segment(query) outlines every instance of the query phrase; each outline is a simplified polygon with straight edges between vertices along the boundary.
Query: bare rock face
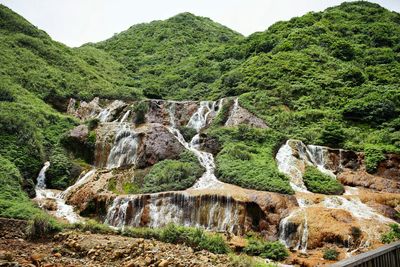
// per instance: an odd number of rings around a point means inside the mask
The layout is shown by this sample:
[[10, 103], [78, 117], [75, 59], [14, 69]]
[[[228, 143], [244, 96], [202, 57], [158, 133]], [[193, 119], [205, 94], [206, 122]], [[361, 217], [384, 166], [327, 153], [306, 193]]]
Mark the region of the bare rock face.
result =
[[80, 125], [71, 130], [69, 134], [69, 138], [70, 138], [78, 142], [85, 142], [88, 136], [89, 130], [87, 125]]
[[[148, 124], [144, 127], [145, 131], [143, 133], [141, 144], [137, 154], [137, 162], [136, 166], [140, 168], [147, 167], [153, 165], [158, 162], [165, 159], [176, 159], [185, 149], [181, 143], [169, 132], [167, 128], [162, 125], [158, 124]], [[137, 129], [137, 131], [141, 131], [141, 129]]]
[[400, 193], [400, 182], [395, 180], [385, 178], [377, 175], [373, 175], [368, 173], [364, 170], [357, 171], [346, 171], [338, 175], [338, 179], [342, 184], [350, 186], [360, 186], [366, 188], [373, 189], [377, 191], [383, 192], [396, 193]]
[[204, 135], [201, 134], [200, 137], [200, 149], [210, 153], [214, 155], [218, 154], [222, 148], [217, 139]]
[[236, 99], [233, 106], [231, 108], [229, 116], [226, 122], [225, 121], [225, 126], [236, 126], [240, 124], [246, 124], [253, 127], [260, 128], [268, 128], [267, 124], [261, 119], [256, 116], [247, 110], [243, 108], [238, 104], [238, 100]]
[[88, 102], [84, 101], [79, 102], [75, 99], [71, 98], [67, 108], [67, 113], [72, 115], [82, 120], [85, 120], [98, 114], [102, 110], [99, 104], [99, 98], [97, 97], [92, 100], [92, 101]]
[[94, 118], [98, 118], [102, 122], [108, 122], [116, 120], [120, 114], [127, 105], [125, 102], [118, 100], [111, 102], [107, 100], [101, 100], [104, 102], [104, 106], [100, 104], [100, 99], [96, 96], [91, 102], [82, 101], [78, 102], [78, 101], [72, 98], [70, 100], [67, 109], [67, 113], [72, 115], [78, 118], [83, 121]]
[[386, 159], [378, 164], [376, 175], [381, 176], [385, 178], [390, 179], [397, 181], [400, 181], [400, 155], [396, 154], [386, 154]]
[[[145, 124], [138, 128], [134, 128], [131, 126], [132, 133], [138, 136], [139, 140], [136, 155], [136, 166], [139, 168], [144, 168], [153, 165], [159, 161], [166, 159], [176, 159], [185, 149], [181, 143], [170, 133], [166, 127], [160, 124], [153, 123], [151, 124]], [[118, 138], [118, 134], [125, 134], [121, 129], [121, 125], [117, 123], [102, 123], [96, 130], [96, 134], [95, 165], [98, 167], [103, 167], [107, 166], [107, 162], [112, 149], [116, 144], [116, 138]], [[125, 147], [121, 147], [122, 151]], [[130, 149], [128, 146], [126, 149]]]
[[198, 103], [193, 101], [184, 101], [176, 102], [172, 101], [156, 100], [149, 100], [149, 109], [146, 115], [146, 123], [156, 123], [165, 125], [169, 125], [170, 121], [170, 113], [173, 113], [174, 117], [174, 123], [178, 126], [183, 126], [187, 124], [190, 118], [196, 111], [198, 107]]

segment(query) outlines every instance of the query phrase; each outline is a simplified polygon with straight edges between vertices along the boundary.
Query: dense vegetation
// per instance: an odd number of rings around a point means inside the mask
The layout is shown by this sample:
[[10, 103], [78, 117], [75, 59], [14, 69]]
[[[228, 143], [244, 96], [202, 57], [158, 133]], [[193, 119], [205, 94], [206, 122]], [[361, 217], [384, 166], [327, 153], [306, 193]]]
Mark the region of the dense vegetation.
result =
[[[143, 169], [136, 169], [135, 171], [134, 180], [121, 181], [114, 178], [110, 179], [108, 185], [108, 190], [109, 190], [117, 194], [127, 194], [150, 193], [162, 192], [167, 191], [184, 190], [194, 185], [197, 179], [199, 179], [205, 170], [200, 164], [196, 156], [190, 151], [186, 150], [181, 153], [177, 159], [171, 160], [169, 159], [158, 162], [149, 168]], [[118, 169], [113, 171], [118, 172]]]
[[34, 206], [34, 204], [30, 200], [22, 189], [22, 185], [23, 181], [22, 177], [19, 171], [14, 164], [5, 158], [0, 155], [0, 217], [6, 217], [24, 219], [28, 219], [41, 213], [41, 210]]
[[[311, 12], [303, 16], [276, 23], [264, 32], [259, 32], [245, 38], [207, 19], [184, 13], [165, 21], [137, 25], [103, 42], [90, 45], [105, 50], [126, 67], [135, 80], [135, 86], [142, 89], [147, 97], [182, 99], [216, 98], [239, 95], [240, 104], [262, 118], [274, 129], [290, 137], [310, 143], [363, 151], [368, 147], [383, 152], [399, 152], [400, 138], [399, 102], [400, 94], [398, 83], [400, 76], [400, 15], [385, 9], [376, 4], [362, 1], [342, 4], [318, 13]], [[373, 173], [375, 166], [369, 166], [368, 170]], [[376, 163], [373, 158], [370, 165]]]
[[194, 154], [186, 150], [180, 156], [178, 160], [164, 160], [155, 164], [144, 178], [144, 183], [141, 192], [148, 193], [159, 192], [163, 191], [184, 190], [194, 185], [195, 181], [200, 178], [204, 171], [204, 168], [199, 164], [198, 160]]
[[224, 73], [237, 65], [238, 61], [229, 57], [225, 60], [216, 60], [207, 58], [208, 51], [212, 50], [221, 54], [233, 53], [234, 49], [231, 45], [243, 38], [241, 35], [207, 18], [198, 17], [188, 13], [183, 13], [164, 21], [155, 21], [150, 23], [134, 25], [127, 30], [105, 41], [95, 44], [89, 44], [83, 47], [94, 47], [103, 49], [125, 66], [133, 80], [133, 86], [142, 89], [145, 95], [150, 98], [199, 99], [204, 99], [208, 93], [208, 86], [216, 80]]
[[344, 193], [344, 188], [342, 184], [334, 178], [321, 172], [315, 167], [308, 166], [304, 174], [303, 179], [306, 186], [308, 190], [314, 193], [329, 194], [336, 194], [336, 195]]
[[240, 104], [264, 118], [270, 126], [290, 136], [310, 143], [349, 148], [355, 150], [362, 150], [368, 145], [381, 148], [385, 151], [397, 151], [400, 143], [399, 121], [400, 91], [398, 87], [400, 60], [399, 62], [400, 15], [368, 2], [345, 3], [318, 13], [309, 13], [303, 16], [272, 25], [267, 31], [251, 35], [246, 41], [244, 46], [249, 56], [241, 65], [223, 76], [215, 92], [224, 95], [240, 95]]
[[286, 176], [279, 172], [274, 160], [274, 153], [282, 142], [284, 137], [275, 131], [268, 129], [257, 129], [249, 127], [245, 125], [241, 125], [236, 128], [213, 128], [208, 133], [210, 137], [216, 138], [223, 147], [222, 151], [216, 156], [217, 174], [219, 179], [225, 182], [238, 185], [247, 188], [266, 191], [272, 191], [284, 193], [294, 193]]

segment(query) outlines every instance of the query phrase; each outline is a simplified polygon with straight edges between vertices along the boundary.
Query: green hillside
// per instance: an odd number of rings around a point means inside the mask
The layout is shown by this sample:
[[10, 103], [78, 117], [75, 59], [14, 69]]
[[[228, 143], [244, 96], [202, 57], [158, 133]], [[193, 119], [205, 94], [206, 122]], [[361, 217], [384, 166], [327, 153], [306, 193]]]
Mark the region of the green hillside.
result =
[[[0, 157], [8, 166], [0, 170], [1, 182], [5, 184], [12, 183], [20, 183], [30, 196], [34, 195], [34, 181], [45, 160], [51, 159], [55, 163], [52, 168], [52, 172], [64, 174], [56, 178], [56, 187], [62, 188], [68, 185], [75, 176], [79, 166], [72, 161], [59, 143], [60, 136], [77, 123], [74, 119], [64, 115], [56, 110], [65, 110], [67, 101], [71, 97], [76, 97], [82, 99], [91, 99], [95, 96], [111, 98], [123, 98], [136, 99], [141, 96], [141, 92], [131, 87], [125, 68], [105, 52], [94, 48], [71, 49], [64, 45], [54, 41], [44, 32], [38, 29], [20, 16], [4, 6], [0, 4], [0, 145]], [[17, 205], [26, 198], [19, 196], [15, 198], [10, 197], [6, 194], [0, 194], [0, 212], [2, 216], [16, 213], [11, 209], [6, 212], [3, 208], [14, 200]], [[15, 180], [8, 170], [16, 168], [23, 179]], [[17, 206], [19, 212], [24, 213], [19, 208], [27, 207], [29, 212], [30, 204], [24, 205]]]
[[[63, 113], [70, 97], [88, 100], [94, 97], [135, 100], [143, 97], [171, 99], [214, 99], [237, 95], [241, 105], [266, 121], [273, 130], [265, 132], [275, 138], [263, 136], [263, 140], [255, 143], [250, 140], [240, 140], [251, 152], [262, 168], [272, 170], [274, 145], [271, 140], [295, 138], [311, 143], [365, 151], [369, 170], [373, 171], [383, 152], [400, 152], [400, 14], [385, 9], [376, 4], [361, 1], [349, 3], [274, 24], [264, 32], [255, 33], [247, 38], [209, 19], [184, 13], [166, 20], [136, 25], [105, 41], [73, 49], [52, 40], [49, 36], [3, 5], [0, 6], [0, 159], [8, 166], [0, 171], [1, 179], [13, 185], [18, 175], [17, 181], [32, 197], [34, 181], [44, 161], [51, 159], [52, 165], [48, 172], [59, 174], [53, 187], [64, 188], [77, 176], [80, 164], [68, 154], [60, 144], [60, 137], [78, 122]], [[210, 133], [224, 137], [222, 151], [216, 158], [220, 175], [227, 181], [233, 163], [238, 170], [250, 169], [250, 163], [245, 166], [238, 160], [232, 162], [235, 138], [227, 139], [227, 133], [213, 129]], [[238, 184], [246, 184], [245, 176], [238, 172]], [[280, 178], [279, 174], [271, 171], [271, 177]], [[271, 182], [267, 188], [280, 186]], [[0, 194], [0, 210], [4, 199]], [[290, 192], [281, 185], [281, 192]], [[226, 130], [233, 136], [236, 130]], [[252, 135], [260, 135], [256, 130]], [[8, 174], [10, 169], [15, 175]]]
[[374, 149], [387, 151], [396, 150], [400, 147], [400, 91], [399, 87], [400, 69], [400, 15], [368, 2], [353, 2], [330, 8], [323, 12], [307, 14], [289, 21], [276, 23], [264, 32], [251, 35], [242, 46], [247, 56], [246, 60], [237, 68], [224, 75], [215, 85], [215, 93], [221, 96], [240, 95], [240, 103], [263, 118], [274, 128], [294, 138], [298, 138], [311, 143], [362, 150], [373, 145]]
[[211, 51], [229, 53], [231, 46], [243, 39], [241, 35], [207, 18], [199, 17], [189, 13], [182, 13], [167, 20], [135, 25], [107, 40], [96, 44], [88, 45], [103, 49], [111, 54], [129, 70], [130, 77], [134, 79], [134, 86], [143, 90], [144, 94], [150, 98], [185, 99], [202, 99], [208, 95], [208, 86], [220, 77], [222, 73], [230, 70], [239, 64], [230, 54], [228, 60], [214, 60], [206, 55]]

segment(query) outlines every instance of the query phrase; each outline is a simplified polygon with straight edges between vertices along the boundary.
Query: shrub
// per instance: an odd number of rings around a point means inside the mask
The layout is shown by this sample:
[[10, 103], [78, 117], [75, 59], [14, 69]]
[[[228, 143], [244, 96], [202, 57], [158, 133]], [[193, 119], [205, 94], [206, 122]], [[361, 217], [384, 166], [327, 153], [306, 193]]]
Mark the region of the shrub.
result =
[[337, 260], [338, 256], [339, 256], [339, 252], [335, 249], [326, 249], [324, 252], [323, 257], [324, 259], [329, 260]]
[[63, 189], [70, 185], [74, 177], [71, 177], [72, 162], [68, 157], [65, 152], [61, 147], [55, 147], [52, 152], [50, 156], [49, 160], [51, 164], [46, 174], [46, 182], [50, 188]]
[[278, 266], [272, 263], [268, 264], [263, 259], [259, 258], [257, 258], [243, 254], [235, 255], [237, 254], [230, 254], [229, 257], [229, 266], [234, 267], [274, 267]]
[[122, 235], [131, 237], [136, 238], [155, 239], [159, 240], [161, 239], [160, 234], [161, 230], [160, 229], [148, 228], [147, 227], [141, 228], [137, 228], [129, 227], [127, 228], [125, 227], [122, 232]]
[[374, 92], [369, 94], [362, 98], [353, 100], [348, 103], [344, 108], [342, 113], [345, 119], [356, 121], [370, 123], [374, 125], [377, 125], [394, 118], [397, 116], [396, 108], [396, 104], [386, 95]]
[[53, 234], [56, 232], [61, 231], [61, 226], [56, 223], [52, 218], [47, 215], [43, 214], [38, 214], [31, 220], [29, 222], [26, 230], [26, 234], [27, 238], [33, 240], [45, 238], [49, 235]]
[[192, 186], [199, 177], [203, 174], [204, 170], [200, 165], [197, 159], [192, 152], [186, 151], [180, 155], [181, 159], [179, 160], [164, 160], [155, 164], [151, 169], [149, 173], [145, 176], [142, 191], [147, 193], [154, 192], [166, 191], [175, 190], [183, 190], [188, 188]]
[[320, 142], [324, 145], [332, 147], [341, 147], [345, 139], [345, 135], [344, 131], [338, 123], [329, 123], [323, 126], [320, 136]]
[[353, 226], [352, 228], [351, 226], [351, 235], [355, 241], [359, 240], [361, 238], [362, 234], [362, 232], [360, 228], [358, 227]]
[[180, 128], [179, 126], [179, 130], [184, 138], [187, 142], [190, 142], [195, 135], [197, 134], [196, 130], [190, 127], [185, 126], [181, 126]]
[[400, 240], [400, 229], [399, 224], [395, 223], [389, 225], [391, 229], [387, 232], [382, 235], [381, 237], [381, 241], [384, 243], [391, 243], [395, 241]]
[[287, 258], [289, 255], [287, 248], [281, 243], [278, 241], [273, 242], [269, 242], [262, 240], [250, 238], [248, 242], [248, 245], [244, 248], [244, 252], [250, 255], [259, 256], [265, 258], [266, 258], [277, 261], [281, 261]]
[[355, 51], [353, 47], [350, 43], [341, 40], [336, 42], [335, 42], [332, 47], [332, 51], [334, 56], [340, 59], [348, 61], [353, 59], [355, 55]]
[[115, 230], [114, 230], [109, 226], [105, 224], [97, 222], [98, 221], [93, 220], [89, 219], [91, 220], [88, 220], [83, 223], [76, 223], [70, 226], [73, 229], [75, 229], [83, 231], [89, 231], [92, 233], [106, 234], [110, 234], [115, 233]]
[[96, 129], [100, 122], [101, 121], [97, 118], [92, 118], [87, 121], [86, 122], [86, 123], [90, 132], [91, 131], [95, 129]]
[[177, 226], [173, 224], [170, 224], [161, 230], [160, 239], [165, 242], [177, 244], [185, 244], [197, 250], [201, 250], [204, 249], [214, 253], [219, 254], [227, 253], [229, 250], [228, 246], [220, 235], [215, 234], [211, 234], [205, 233], [203, 229], [197, 228], [185, 227], [181, 226]]
[[136, 103], [134, 107], [133, 106], [133, 110], [135, 113], [136, 114], [135, 121], [136, 124], [140, 124], [145, 122], [145, 116], [149, 108], [148, 106], [148, 102], [144, 101], [143, 101]]
[[372, 145], [367, 145], [369, 146], [366, 146], [364, 151], [365, 153], [365, 163], [367, 172], [372, 173], [376, 171], [377, 167], [379, 162], [385, 159], [385, 156], [381, 147]]
[[343, 185], [334, 178], [322, 173], [315, 167], [308, 166], [304, 174], [303, 179], [307, 189], [314, 193], [331, 194], [344, 194], [344, 189]]

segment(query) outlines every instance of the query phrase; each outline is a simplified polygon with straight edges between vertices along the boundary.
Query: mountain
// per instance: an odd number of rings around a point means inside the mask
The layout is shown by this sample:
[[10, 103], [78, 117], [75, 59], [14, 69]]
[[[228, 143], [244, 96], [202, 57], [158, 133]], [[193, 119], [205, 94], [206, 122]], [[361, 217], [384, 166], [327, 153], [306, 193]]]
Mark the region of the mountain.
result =
[[[4, 6], [0, 5], [0, 86], [0, 159], [5, 166], [1, 170], [2, 185], [7, 187], [8, 181], [12, 184], [16, 182], [21, 184], [30, 196], [34, 195], [34, 181], [44, 161], [52, 158], [58, 163], [59, 171], [63, 175], [57, 175], [61, 182], [58, 186], [64, 187], [69, 184], [71, 177], [76, 177], [73, 166], [79, 166], [68, 157], [66, 152], [59, 144], [60, 137], [77, 122], [74, 119], [59, 112], [65, 110], [70, 97], [77, 97], [81, 99], [91, 99], [95, 96], [110, 98], [123, 98], [136, 99], [141, 97], [141, 92], [131, 87], [125, 68], [105, 52], [91, 47], [76, 49], [72, 49], [60, 43], [54, 41], [43, 31], [38, 29], [16, 13]], [[1, 200], [7, 201], [0, 204], [0, 214], [14, 214], [21, 217], [31, 216], [31, 212], [21, 212], [24, 208], [24, 193], [15, 189], [14, 194], [8, 195], [8, 189], [2, 188]], [[18, 205], [16, 209], [10, 210], [10, 203], [14, 198]], [[29, 200], [25, 206], [31, 205]]]
[[[387, 231], [386, 222], [398, 220], [400, 131], [400, 15], [368, 2], [361, 1], [348, 3], [274, 24], [268, 30], [245, 37], [209, 19], [185, 12], [166, 20], [136, 25], [102, 42], [86, 44], [78, 48], [70, 48], [58, 42], [6, 7], [0, 5], [0, 210], [0, 216], [27, 219], [42, 212], [28, 199], [38, 192], [46, 208], [61, 208], [75, 220], [74, 208], [83, 214], [97, 216], [111, 225], [159, 226], [173, 220], [190, 225], [201, 225], [213, 230], [241, 233], [255, 230], [272, 240], [280, 239], [293, 249], [321, 248], [325, 242], [338, 242], [342, 253], [361, 248], [364, 236], [374, 236], [373, 242], [380, 242], [375, 233]], [[258, 240], [253, 239], [254, 249], [246, 248], [249, 254], [260, 255]], [[49, 189], [36, 187], [38, 173]], [[62, 189], [73, 186], [57, 196], [50, 189]], [[369, 218], [378, 222], [371, 231]], [[322, 231], [321, 223], [330, 227]]]
[[239, 66], [224, 74], [214, 85], [214, 92], [220, 96], [240, 95], [239, 102], [255, 114], [262, 117], [271, 127], [291, 137], [312, 143], [356, 150], [381, 151], [398, 151], [400, 144], [400, 108], [400, 92], [399, 88], [400, 68], [400, 15], [385, 9], [376, 4], [363, 1], [342, 4], [317, 13], [312, 12], [300, 17], [274, 24], [266, 31], [251, 35], [242, 43], [241, 47], [246, 58]]
[[236, 64], [235, 60], [221, 61], [210, 60], [206, 55], [211, 51], [219, 51], [227, 49], [224, 53], [228, 53], [231, 45], [243, 40], [243, 36], [207, 18], [196, 16], [190, 13], [182, 13], [164, 21], [154, 21], [150, 23], [136, 25], [123, 32], [118, 34], [107, 40], [94, 44], [89, 44], [83, 47], [92, 46], [107, 52], [126, 67], [130, 73], [130, 77], [134, 79], [134, 86], [143, 90], [144, 94], [149, 98], [202, 99], [207, 94], [208, 86], [220, 77], [222, 73], [233, 68]]

